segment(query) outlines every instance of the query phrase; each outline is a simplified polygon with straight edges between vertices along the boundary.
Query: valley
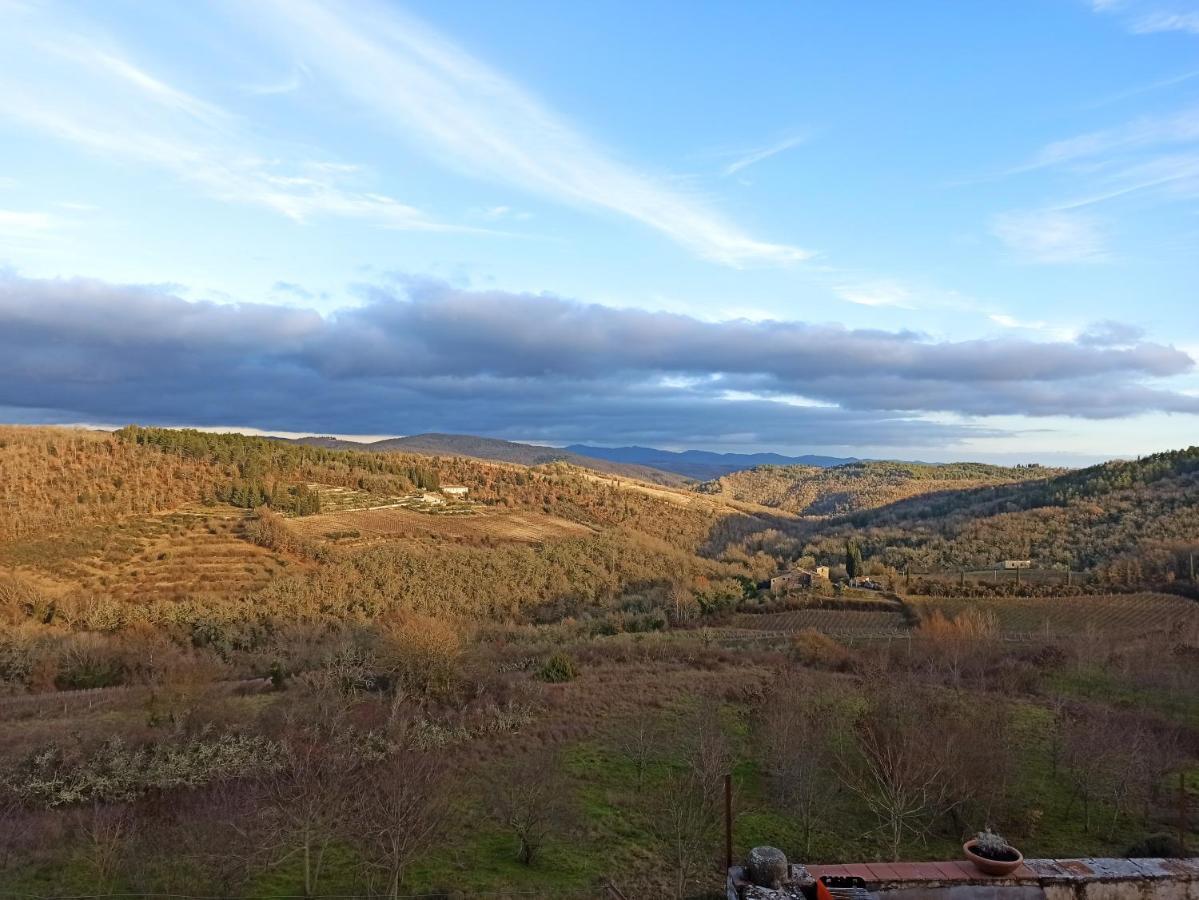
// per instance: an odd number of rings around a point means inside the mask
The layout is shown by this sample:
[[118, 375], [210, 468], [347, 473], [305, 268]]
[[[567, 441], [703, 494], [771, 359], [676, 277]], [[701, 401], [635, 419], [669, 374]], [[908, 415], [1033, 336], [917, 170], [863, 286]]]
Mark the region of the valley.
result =
[[[812, 863], [952, 854], [964, 830], [995, 824], [1031, 854], [1122, 854], [1154, 834], [1175, 832], [1176, 784], [1199, 786], [1199, 594], [1188, 565], [1199, 545], [1196, 449], [1078, 471], [856, 462], [828, 470], [745, 470], [713, 484], [662, 484], [555, 460], [529, 465], [464, 456], [356, 450], [187, 431], [0, 428], [1, 499], [9, 513], [0, 545], [0, 884], [13, 893], [178, 892], [264, 897], [353, 893], [395, 874], [406, 893], [513, 892], [549, 897], [596, 896], [611, 881], [629, 896], [708, 896], [720, 880], [720, 781], [733, 774], [737, 849], [768, 842]], [[869, 789], [873, 747], [925, 747], [915, 779], [935, 776], [939, 794], [895, 818]], [[772, 592], [771, 576], [824, 566], [832, 578]], [[402, 858], [384, 855], [370, 835], [413, 836]], [[1036, 568], [1001, 573], [996, 561], [1028, 556]], [[1133, 772], [1114, 763], [1133, 753], [1142, 762]]]

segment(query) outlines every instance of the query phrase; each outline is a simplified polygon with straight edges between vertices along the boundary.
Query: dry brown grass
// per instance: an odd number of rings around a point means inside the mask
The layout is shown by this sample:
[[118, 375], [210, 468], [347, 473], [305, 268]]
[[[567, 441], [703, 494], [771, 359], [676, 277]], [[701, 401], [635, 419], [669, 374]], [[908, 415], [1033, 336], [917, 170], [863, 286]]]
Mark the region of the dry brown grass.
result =
[[443, 515], [400, 508], [368, 510], [353, 510], [310, 516], [289, 521], [289, 527], [310, 540], [329, 540], [331, 536], [358, 533], [357, 537], [339, 541], [355, 546], [366, 546], [399, 539], [421, 539], [448, 540], [479, 544], [491, 541], [535, 544], [557, 539], [582, 536], [592, 532], [587, 526], [548, 514], [491, 507], [468, 516]]

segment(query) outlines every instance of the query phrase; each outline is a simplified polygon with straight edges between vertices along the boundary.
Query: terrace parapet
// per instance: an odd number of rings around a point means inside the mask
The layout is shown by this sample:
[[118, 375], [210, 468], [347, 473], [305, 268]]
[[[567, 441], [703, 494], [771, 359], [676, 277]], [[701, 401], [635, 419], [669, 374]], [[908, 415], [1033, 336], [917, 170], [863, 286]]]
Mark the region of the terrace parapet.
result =
[[1199, 900], [1199, 857], [1186, 859], [1030, 859], [1008, 877], [986, 876], [967, 861], [872, 863], [833, 865], [791, 866], [796, 882], [776, 890], [750, 884], [747, 869], [736, 865], [729, 870], [727, 900], [791, 900], [812, 891], [799, 891], [800, 882], [811, 885], [822, 876], [851, 876], [863, 879], [869, 896], [878, 900]]

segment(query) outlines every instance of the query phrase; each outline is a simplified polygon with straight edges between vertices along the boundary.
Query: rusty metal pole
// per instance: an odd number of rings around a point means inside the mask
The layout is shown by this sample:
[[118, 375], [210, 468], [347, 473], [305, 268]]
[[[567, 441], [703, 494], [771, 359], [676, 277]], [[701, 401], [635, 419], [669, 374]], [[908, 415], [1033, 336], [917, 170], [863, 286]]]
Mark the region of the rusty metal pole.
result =
[[732, 772], [725, 774], [724, 785], [725, 829], [725, 866], [726, 872], [732, 867], [733, 859], [733, 832], [732, 809]]
[[1179, 771], [1179, 801], [1178, 824], [1178, 836], [1180, 848], [1183, 857], [1187, 856], [1186, 840], [1188, 828], [1187, 815], [1187, 789], [1185, 777], [1185, 771]]

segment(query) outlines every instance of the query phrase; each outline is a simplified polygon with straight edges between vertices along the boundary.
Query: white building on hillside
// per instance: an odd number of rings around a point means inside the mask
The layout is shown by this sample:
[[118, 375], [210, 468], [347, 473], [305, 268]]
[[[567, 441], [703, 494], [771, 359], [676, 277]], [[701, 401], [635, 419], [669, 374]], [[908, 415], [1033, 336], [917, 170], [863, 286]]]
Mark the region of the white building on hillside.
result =
[[440, 489], [443, 494], [454, 497], [465, 497], [468, 493], [468, 487], [457, 485], [443, 485]]

